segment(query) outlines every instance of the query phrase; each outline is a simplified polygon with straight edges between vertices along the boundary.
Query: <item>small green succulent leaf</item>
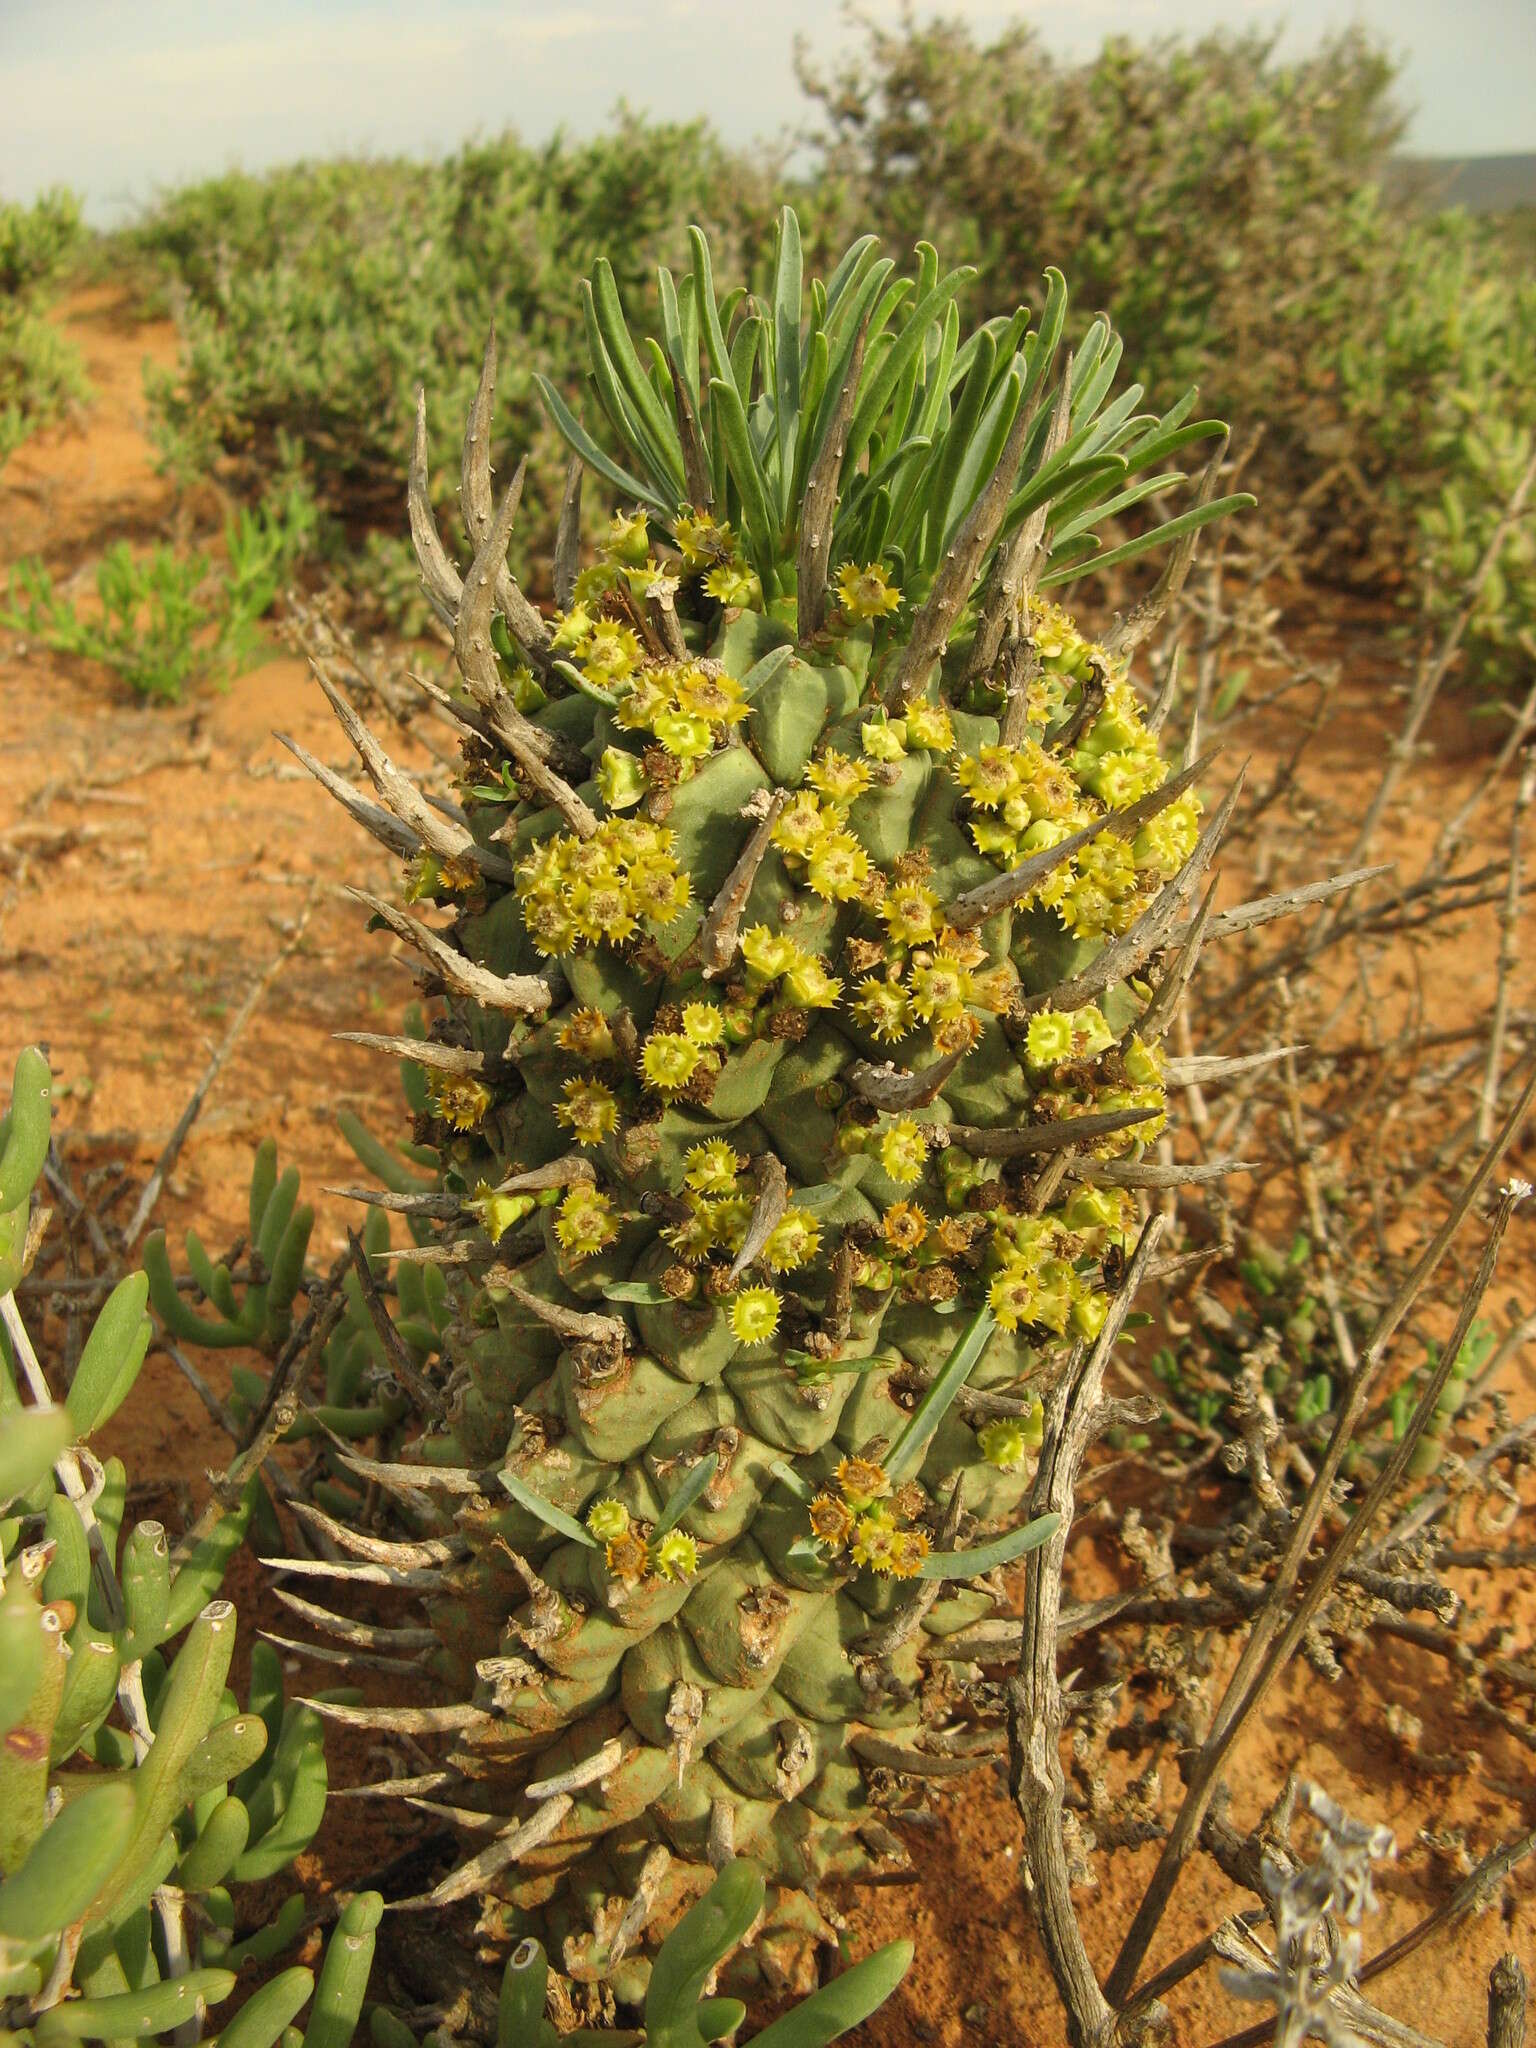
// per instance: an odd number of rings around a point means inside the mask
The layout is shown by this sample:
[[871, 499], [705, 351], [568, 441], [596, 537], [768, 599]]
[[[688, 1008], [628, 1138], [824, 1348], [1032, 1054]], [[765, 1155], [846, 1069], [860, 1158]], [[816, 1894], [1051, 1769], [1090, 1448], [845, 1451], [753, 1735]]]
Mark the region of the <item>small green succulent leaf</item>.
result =
[[525, 1939], [516, 1944], [509, 1956], [504, 1970], [498, 2003], [497, 2048], [537, 2048], [542, 2029], [548, 1974], [547, 1958], [541, 1945], [534, 1939]]
[[760, 2048], [823, 2048], [863, 2022], [889, 1998], [909, 1970], [914, 1954], [913, 1943], [904, 1940], [891, 1943], [835, 1978], [753, 2038]]
[[0, 1151], [0, 1212], [13, 1210], [26, 1200], [44, 1167], [51, 1130], [51, 1074], [46, 1056], [34, 1046], [22, 1049], [14, 1066], [11, 1102], [7, 1116], [3, 1147]]
[[355, 1895], [344, 1908], [328, 1942], [315, 1987], [312, 2007], [304, 2035], [304, 2048], [348, 2048], [359, 2021], [373, 1961], [376, 1933], [383, 1911], [383, 1898], [378, 1892], [370, 1891]]
[[744, 1935], [762, 1908], [766, 1887], [763, 1875], [756, 1865], [739, 1856], [726, 1865], [710, 1888], [673, 1929], [655, 1959], [645, 1998], [646, 2048], [698, 2048], [696, 2012], [706, 1979]]
[[91, 1787], [66, 1804], [41, 1835], [20, 1867], [0, 1885], [0, 1940], [29, 1944], [49, 1940], [84, 1917], [125, 1851], [133, 1827], [135, 1804], [132, 1788], [124, 1784], [106, 1783]]
[[211, 2048], [272, 2048], [309, 1999], [314, 1983], [312, 1972], [300, 1965], [283, 1972], [255, 1991], [231, 2022], [219, 2032]]
[[64, 1406], [47, 1406], [9, 1413], [0, 1436], [0, 1506], [23, 1496], [42, 1480], [72, 1441], [74, 1433], [70, 1418]]
[[197, 2017], [200, 2006], [220, 2003], [234, 1988], [237, 1974], [231, 1970], [203, 1968], [134, 1992], [68, 2002], [51, 2008], [36, 2021], [32, 2032], [38, 2048], [82, 2040], [115, 2040], [163, 2034]]

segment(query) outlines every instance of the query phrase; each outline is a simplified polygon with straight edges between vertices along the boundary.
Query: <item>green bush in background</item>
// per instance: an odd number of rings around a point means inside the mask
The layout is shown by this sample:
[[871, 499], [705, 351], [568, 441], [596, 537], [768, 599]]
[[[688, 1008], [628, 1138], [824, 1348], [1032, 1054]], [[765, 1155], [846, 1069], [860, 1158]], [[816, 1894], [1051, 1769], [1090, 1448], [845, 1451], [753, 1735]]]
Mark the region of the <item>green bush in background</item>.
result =
[[[598, 139], [531, 148], [508, 135], [431, 164], [388, 160], [301, 164], [266, 177], [226, 176], [168, 195], [125, 237], [154, 294], [175, 304], [185, 340], [180, 364], [152, 381], [155, 434], [168, 461], [186, 477], [213, 469], [250, 496], [301, 479], [317, 500], [330, 551], [373, 613], [418, 630], [426, 617], [401, 536], [398, 478], [419, 382], [435, 418], [462, 415], [485, 328], [494, 319], [503, 339], [503, 448], [530, 453], [530, 494], [518, 520], [519, 568], [548, 558], [560, 469], [531, 385], [537, 369], [579, 403], [585, 342], [580, 302], [565, 282], [605, 248], [615, 252], [616, 282], [641, 331], [655, 323], [654, 263], [691, 219], [703, 224], [731, 267], [763, 285], [774, 204], [792, 198], [814, 263], [869, 220], [898, 257], [920, 237], [935, 238], [980, 269], [965, 311], [973, 319], [1039, 296], [1044, 261], [1062, 260], [1077, 302], [1104, 307], [1126, 341], [1126, 366], [1158, 403], [1198, 380], [1203, 404], [1264, 435], [1245, 479], [1286, 513], [1286, 540], [1307, 575], [1396, 593], [1436, 613], [1457, 607], [1527, 460], [1536, 393], [1531, 233], [1489, 218], [1426, 214], [1401, 195], [1391, 158], [1402, 131], [1389, 57], [1354, 30], [1287, 64], [1260, 35], [1138, 46], [1115, 39], [1089, 62], [1058, 62], [1022, 27], [982, 43], [960, 21], [887, 28], [872, 25], [830, 75], [803, 74], [823, 132], [793, 179], [762, 154], [730, 148], [706, 124], [656, 125], [628, 115]], [[1529, 520], [1510, 531], [1464, 642], [1463, 673], [1486, 691], [1518, 691], [1536, 628], [1536, 574]], [[437, 466], [439, 508], [457, 520], [452, 472]]]
[[[396, 616], [414, 605], [418, 585], [404, 546], [401, 487], [418, 383], [437, 417], [460, 418], [470, 403], [487, 326], [494, 320], [503, 338], [507, 446], [554, 453], [532, 385], [535, 368], [569, 383], [585, 349], [580, 306], [569, 283], [605, 249], [617, 250], [619, 288], [648, 309], [657, 259], [691, 220], [703, 220], [730, 251], [769, 243], [774, 199], [765, 167], [728, 151], [703, 124], [655, 126], [625, 118], [614, 132], [592, 142], [528, 148], [512, 137], [468, 147], [437, 166], [391, 160], [300, 165], [260, 179], [231, 175], [171, 195], [131, 236], [137, 253], [173, 275], [184, 342], [180, 364], [150, 382], [157, 441], [174, 468], [189, 477], [218, 464], [226, 477], [251, 493], [302, 474], [322, 511], [365, 556], [369, 578]], [[558, 510], [560, 466], [534, 455], [518, 533], [533, 554], [548, 554]], [[455, 503], [452, 474], [441, 472], [444, 505]]]
[[0, 465], [37, 428], [59, 417], [71, 401], [85, 397], [86, 385], [78, 353], [43, 316], [65, 268], [77, 254], [83, 240], [78, 203], [68, 192], [52, 191], [29, 206], [0, 202]]

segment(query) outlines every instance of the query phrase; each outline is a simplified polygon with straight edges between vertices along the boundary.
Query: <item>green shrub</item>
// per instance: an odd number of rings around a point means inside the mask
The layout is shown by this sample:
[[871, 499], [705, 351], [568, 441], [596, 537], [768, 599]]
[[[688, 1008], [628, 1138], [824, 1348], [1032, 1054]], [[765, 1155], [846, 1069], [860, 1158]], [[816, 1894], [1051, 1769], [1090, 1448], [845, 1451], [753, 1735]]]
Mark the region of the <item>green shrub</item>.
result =
[[[1399, 588], [1437, 614], [1457, 608], [1527, 459], [1536, 407], [1536, 285], [1530, 277], [1530, 222], [1419, 217], [1383, 198], [1382, 179], [1401, 125], [1392, 102], [1392, 63], [1358, 31], [1334, 38], [1301, 62], [1280, 65], [1259, 35], [1137, 48], [1116, 40], [1086, 64], [1057, 64], [1023, 28], [984, 46], [956, 22], [886, 30], [875, 26], [833, 79], [805, 81], [827, 116], [825, 162], [842, 205], [896, 239], [935, 234], [978, 264], [985, 312], [1030, 292], [1047, 256], [1062, 263], [1078, 295], [1107, 308], [1125, 340], [1127, 364], [1156, 398], [1193, 379], [1212, 408], [1266, 429], [1250, 477], [1280, 503], [1302, 502], [1301, 561], [1320, 575]], [[1464, 646], [1464, 672], [1487, 691], [1514, 687], [1536, 636], [1536, 543], [1529, 520], [1510, 536], [1483, 590]]]
[[[487, 325], [495, 321], [502, 339], [505, 445], [530, 450], [530, 488], [518, 529], [530, 551], [547, 552], [558, 508], [560, 467], [537, 459], [555, 448], [532, 390], [535, 368], [567, 383], [584, 347], [581, 303], [568, 282], [604, 248], [615, 250], [619, 287], [650, 311], [655, 257], [689, 219], [704, 219], [730, 251], [766, 243], [772, 203], [763, 173], [725, 148], [702, 124], [657, 127], [629, 119], [595, 142], [527, 148], [512, 137], [468, 147], [438, 166], [391, 160], [296, 166], [260, 179], [233, 175], [173, 195], [132, 236], [135, 251], [169, 267], [181, 288], [182, 361], [150, 384], [155, 437], [172, 468], [191, 476], [213, 467], [239, 488], [256, 491], [300, 467], [320, 507], [361, 543], [369, 532], [398, 532], [417, 385], [437, 417], [459, 418], [470, 404]], [[453, 479], [441, 470], [443, 503], [455, 502]]]
[[[1420, 560], [1417, 594], [1439, 616], [1461, 608], [1500, 520], [1530, 460], [1536, 417], [1536, 275], [1519, 264], [1519, 243], [1499, 220], [1477, 220], [1459, 212], [1443, 214], [1416, 226], [1402, 238], [1378, 316], [1369, 330], [1349, 337], [1339, 351], [1340, 389], [1349, 416], [1363, 440], [1364, 503], [1372, 510], [1367, 555], [1379, 572], [1401, 574], [1405, 550]], [[1478, 591], [1464, 644], [1464, 666], [1482, 685], [1503, 693], [1527, 686], [1536, 649], [1536, 506], [1530, 506], [1506, 536], [1497, 561]]]
[[78, 353], [44, 318], [44, 311], [65, 267], [77, 253], [83, 238], [77, 200], [65, 191], [52, 191], [28, 207], [13, 203], [0, 204], [0, 465], [36, 429], [59, 417], [71, 402], [84, 398], [87, 389]]
[[1204, 401], [1246, 422], [1264, 417], [1272, 438], [1289, 444], [1306, 422], [1307, 398], [1330, 381], [1325, 344], [1346, 332], [1380, 261], [1384, 217], [1375, 182], [1402, 125], [1389, 100], [1392, 64], [1357, 31], [1335, 37], [1298, 63], [1274, 63], [1271, 39], [1255, 34], [1140, 46], [1115, 38], [1090, 62], [1060, 63], [1022, 26], [983, 46], [959, 20], [887, 30], [874, 25], [834, 78], [803, 77], [826, 117], [825, 165], [855, 216], [898, 243], [926, 234], [979, 266], [982, 312], [993, 313], [1030, 294], [1048, 260], [1063, 267], [1078, 301], [1106, 309], [1125, 342], [1127, 370], [1158, 395], [1199, 379]]
[[294, 485], [280, 502], [265, 498], [256, 508], [237, 507], [224, 522], [225, 561], [218, 565], [202, 551], [186, 555], [164, 541], [140, 556], [123, 539], [112, 544], [99, 560], [95, 580], [99, 609], [86, 614], [57, 590], [45, 565], [35, 557], [22, 560], [12, 573], [9, 602], [0, 606], [0, 623], [66, 655], [96, 661], [111, 669], [142, 699], [177, 702], [190, 684], [232, 677], [252, 665], [261, 647], [258, 622], [272, 609], [282, 582], [309, 545], [316, 526], [315, 507], [301, 487]]

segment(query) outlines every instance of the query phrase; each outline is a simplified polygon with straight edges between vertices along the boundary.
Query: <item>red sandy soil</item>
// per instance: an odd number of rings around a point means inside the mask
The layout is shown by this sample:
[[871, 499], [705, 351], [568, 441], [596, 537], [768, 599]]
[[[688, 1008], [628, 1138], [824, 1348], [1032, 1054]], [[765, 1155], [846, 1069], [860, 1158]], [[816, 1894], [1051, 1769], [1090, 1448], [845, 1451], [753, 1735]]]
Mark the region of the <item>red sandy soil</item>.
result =
[[[310, 1258], [323, 1265], [341, 1245], [349, 1207], [322, 1190], [359, 1177], [332, 1119], [351, 1105], [382, 1133], [400, 1131], [400, 1103], [387, 1065], [329, 1035], [343, 1029], [393, 1030], [411, 989], [406, 966], [340, 891], [348, 883], [387, 891], [390, 865], [277, 745], [275, 727], [340, 766], [346, 747], [302, 662], [276, 657], [231, 686], [169, 709], [134, 705], [110, 677], [0, 634], [4, 775], [0, 788], [0, 1055], [34, 1039], [48, 1043], [57, 1075], [62, 1158], [79, 1188], [117, 1160], [143, 1180], [236, 1007], [311, 903], [306, 933], [224, 1068], [173, 1173], [158, 1215], [173, 1243], [194, 1219], [208, 1244], [222, 1247], [240, 1230], [251, 1151], [270, 1132], [320, 1212]], [[1480, 1854], [1536, 1825], [1532, 1755], [1497, 1729], [1459, 1717], [1453, 1676], [1442, 1661], [1388, 1640], [1331, 1686], [1298, 1664], [1247, 1731], [1228, 1767], [1237, 1825], [1252, 1824], [1291, 1769], [1320, 1781], [1353, 1815], [1393, 1827], [1401, 1859], [1382, 1873], [1367, 1957], [1432, 1910]], [[867, 1895], [849, 1916], [855, 1947], [910, 1933], [918, 1958], [903, 1988], [862, 2037], [885, 2048], [915, 2042], [1057, 2048], [1066, 2035], [1045, 1960], [1020, 1890], [1018, 1822], [999, 1778], [983, 1771], [911, 1843], [923, 1882]], [[21, 449], [0, 481], [0, 566], [38, 552], [59, 580], [89, 576], [104, 545], [170, 531], [174, 507], [144, 432], [141, 363], [174, 357], [172, 329], [129, 323], [109, 291], [73, 298], [63, 323], [84, 351], [96, 398], [86, 419]], [[1502, 1907], [1431, 1943], [1371, 1990], [1385, 2008], [1451, 2044], [1481, 2043], [1488, 1966], [1511, 1945], [1531, 1960], [1533, 1915], [1528, 1867], [1506, 1885]], [[156, 1355], [109, 1444], [174, 1529], [228, 1452], [221, 1434], [168, 1360]], [[1392, 725], [1380, 622], [1334, 609], [1302, 627], [1344, 658], [1343, 710], [1318, 753], [1333, 790], [1320, 809], [1319, 844], [1346, 836]], [[412, 1826], [338, 1801], [300, 1874], [313, 1889], [355, 1884], [404, 1846]], [[1151, 1847], [1099, 1859], [1101, 1887], [1078, 1901], [1090, 1950], [1106, 1969], [1155, 1860]], [[1248, 1900], [1200, 1856], [1187, 1868], [1149, 1963], [1159, 1967]], [[1429, 979], [1440, 1015], [1462, 1017], [1492, 993], [1493, 949], [1485, 926], [1436, 943]], [[1208, 1967], [1172, 1996], [1176, 2042], [1208, 2043], [1259, 2016], [1229, 1997]], [[1513, 1655], [1530, 1651], [1531, 1585], [1463, 1573], [1472, 1632], [1502, 1623]], [[1441, 756], [1415, 785], [1438, 814], [1476, 772], [1454, 707], [1436, 716]], [[1126, 1566], [1105, 1520], [1089, 1516], [1073, 1550], [1073, 1595], [1091, 1596], [1124, 1581]], [[1423, 1753], [1464, 1758], [1455, 1775], [1429, 1774], [1385, 1731], [1384, 1710], [1395, 1702], [1423, 1718]], [[231, 1586], [248, 1617], [280, 1627], [253, 1559], [241, 1558]], [[1531, 1224], [1512, 1234], [1498, 1298], [1529, 1289]], [[360, 1749], [332, 1747], [333, 1780], [352, 1783], [368, 1768]], [[1531, 1410], [1530, 1359], [1512, 1366], [1507, 1391], [1516, 1414]], [[229, 1354], [210, 1354], [205, 1370], [222, 1388]]]

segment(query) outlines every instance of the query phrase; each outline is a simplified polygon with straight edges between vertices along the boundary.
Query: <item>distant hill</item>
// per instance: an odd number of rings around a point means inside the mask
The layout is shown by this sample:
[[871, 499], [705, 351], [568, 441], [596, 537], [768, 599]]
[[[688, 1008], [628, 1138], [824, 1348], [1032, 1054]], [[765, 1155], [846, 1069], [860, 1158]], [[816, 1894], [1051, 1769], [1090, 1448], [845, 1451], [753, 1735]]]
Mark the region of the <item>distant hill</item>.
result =
[[1398, 191], [1429, 205], [1462, 207], [1472, 212], [1491, 212], [1536, 206], [1536, 152], [1462, 157], [1400, 157], [1393, 166]]

